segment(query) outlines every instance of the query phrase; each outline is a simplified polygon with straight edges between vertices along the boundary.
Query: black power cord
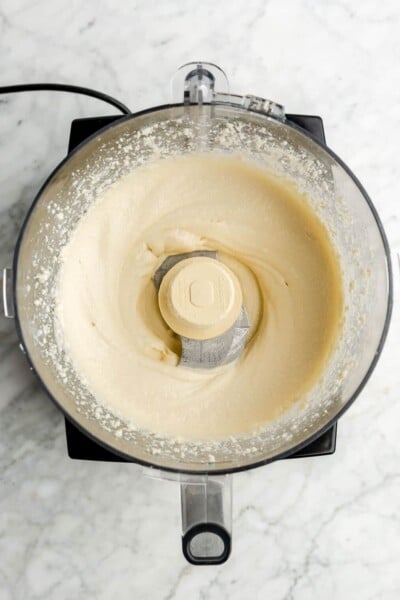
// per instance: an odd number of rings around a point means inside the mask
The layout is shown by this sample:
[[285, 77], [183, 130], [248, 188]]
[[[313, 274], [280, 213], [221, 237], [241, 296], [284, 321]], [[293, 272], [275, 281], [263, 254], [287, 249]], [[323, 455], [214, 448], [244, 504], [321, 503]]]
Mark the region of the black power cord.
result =
[[118, 100], [104, 93], [89, 88], [65, 84], [51, 83], [36, 83], [32, 84], [22, 84], [6, 86], [0, 86], [0, 94], [7, 94], [34, 91], [46, 91], [44, 90], [63, 92], [67, 92], [84, 95], [96, 98], [116, 107], [124, 114], [131, 114], [130, 109]]

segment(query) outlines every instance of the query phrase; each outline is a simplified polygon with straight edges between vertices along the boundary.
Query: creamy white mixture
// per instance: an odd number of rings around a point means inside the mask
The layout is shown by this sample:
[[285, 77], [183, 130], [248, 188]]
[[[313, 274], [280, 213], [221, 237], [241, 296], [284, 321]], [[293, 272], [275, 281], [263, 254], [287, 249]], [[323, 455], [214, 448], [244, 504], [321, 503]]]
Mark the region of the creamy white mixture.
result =
[[[342, 311], [342, 290], [339, 264], [324, 227], [308, 206], [306, 199], [288, 185], [269, 176], [263, 170], [240, 159], [213, 155], [193, 155], [166, 159], [135, 170], [118, 181], [99, 197], [79, 222], [63, 252], [57, 296], [57, 317], [64, 346], [75, 369], [98, 402], [131, 424], [162, 434], [191, 439], [220, 438], [255, 431], [303, 399], [322, 372], [339, 333]], [[161, 315], [152, 276], [167, 255], [201, 249], [217, 250], [220, 258], [238, 277], [251, 326], [246, 348], [237, 363], [209, 370], [195, 370], [178, 366], [181, 338], [168, 328]]]

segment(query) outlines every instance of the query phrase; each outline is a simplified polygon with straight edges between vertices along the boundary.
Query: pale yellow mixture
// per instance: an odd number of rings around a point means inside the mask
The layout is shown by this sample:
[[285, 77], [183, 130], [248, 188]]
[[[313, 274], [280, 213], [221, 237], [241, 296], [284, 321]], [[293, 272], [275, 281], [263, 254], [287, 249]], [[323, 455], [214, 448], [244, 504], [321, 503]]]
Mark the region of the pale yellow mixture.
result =
[[[342, 294], [340, 268], [326, 230], [308, 206], [306, 199], [289, 186], [270, 177], [261, 169], [238, 158], [210, 155], [194, 155], [161, 160], [134, 171], [117, 182], [98, 198], [78, 224], [63, 252], [58, 291], [57, 315], [65, 347], [75, 369], [99, 402], [133, 425], [162, 434], [191, 439], [218, 438], [255, 431], [302, 399], [321, 374], [338, 336], [342, 312]], [[236, 363], [208, 370], [196, 370], [178, 366], [181, 339], [170, 330], [162, 318], [152, 276], [166, 256], [200, 249], [218, 250], [220, 260], [238, 277], [251, 327], [245, 350]]]

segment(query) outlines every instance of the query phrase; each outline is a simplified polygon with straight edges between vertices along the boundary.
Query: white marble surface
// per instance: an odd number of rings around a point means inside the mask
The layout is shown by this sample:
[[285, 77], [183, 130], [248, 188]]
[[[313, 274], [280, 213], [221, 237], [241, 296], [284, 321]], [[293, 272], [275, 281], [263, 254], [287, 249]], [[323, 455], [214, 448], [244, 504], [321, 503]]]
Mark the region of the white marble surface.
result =
[[[337, 454], [328, 458], [288, 461], [234, 476], [234, 548], [230, 561], [223, 566], [196, 568], [185, 563], [180, 550], [178, 489], [174, 484], [145, 479], [137, 466], [71, 462], [66, 456], [62, 416], [38, 387], [18, 349], [13, 323], [0, 318], [0, 600], [141, 599], [229, 599], [309, 600], [318, 599], [397, 600], [400, 596], [400, 445], [399, 360], [400, 326], [398, 305], [399, 272], [396, 267], [395, 313], [388, 341], [375, 373], [355, 404], [339, 423]], [[168, 101], [168, 81], [178, 64], [201, 57], [221, 64], [229, 73], [232, 90], [268, 96], [285, 104], [289, 111], [323, 114], [329, 144], [353, 168], [373, 198], [385, 226], [395, 258], [400, 249], [399, 205], [400, 75], [400, 9], [396, 0], [334, 1], [232, 0], [224, 3], [213, 0], [160, 2], [145, 0], [127, 2], [62, 0], [2, 0], [0, 7], [1, 84], [56, 80], [90, 86], [109, 92], [136, 109]], [[70, 119], [77, 116], [113, 113], [112, 109], [95, 100], [43, 93], [0, 98], [0, 266], [10, 263], [18, 228], [38, 186], [65, 153]]]

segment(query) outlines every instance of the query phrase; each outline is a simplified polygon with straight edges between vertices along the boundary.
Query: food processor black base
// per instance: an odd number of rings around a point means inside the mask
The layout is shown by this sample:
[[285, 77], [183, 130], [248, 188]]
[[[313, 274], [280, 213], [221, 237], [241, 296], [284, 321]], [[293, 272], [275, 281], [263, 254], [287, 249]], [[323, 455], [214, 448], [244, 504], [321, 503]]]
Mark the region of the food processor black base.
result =
[[[65, 422], [68, 454], [71, 459], [113, 462], [131, 462], [122, 457], [107, 450], [84, 434], [66, 418]], [[83, 141], [111, 123], [121, 118], [121, 116], [106, 116], [78, 119], [72, 121], [68, 150], [70, 152]], [[329, 455], [335, 452], [336, 446], [337, 424], [335, 423], [331, 428], [307, 446], [285, 458], [299, 458]], [[287, 114], [287, 119], [306, 130], [320, 142], [325, 143], [325, 137], [322, 119], [317, 116]]]

